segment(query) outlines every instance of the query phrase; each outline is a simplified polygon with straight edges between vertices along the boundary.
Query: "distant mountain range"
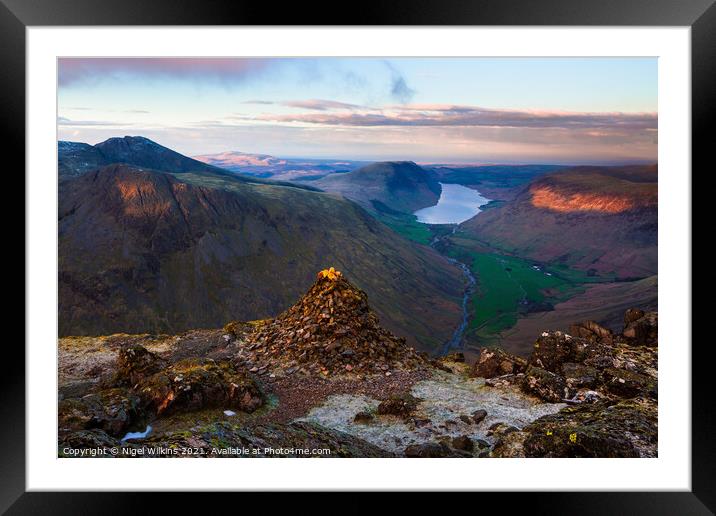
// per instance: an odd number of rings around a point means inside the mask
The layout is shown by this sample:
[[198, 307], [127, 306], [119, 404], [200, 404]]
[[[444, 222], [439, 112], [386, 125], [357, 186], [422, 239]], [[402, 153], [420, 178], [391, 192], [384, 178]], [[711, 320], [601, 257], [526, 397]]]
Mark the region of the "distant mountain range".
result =
[[308, 181], [318, 179], [332, 173], [346, 172], [364, 166], [366, 162], [346, 160], [310, 159], [285, 159], [263, 154], [254, 154], [235, 151], [228, 151], [223, 153], [200, 155], [193, 158], [202, 162], [231, 171], [261, 177], [287, 181]]
[[449, 338], [461, 315], [459, 303], [464, 281], [459, 270], [431, 248], [415, 245], [382, 225], [356, 204], [325, 193], [254, 178], [242, 177], [183, 156], [142, 137], [114, 138], [95, 146], [70, 143], [60, 143], [60, 165], [64, 179], [60, 184], [59, 207], [59, 329], [61, 335], [87, 335], [120, 332], [173, 332], [204, 327], [218, 327], [230, 320], [251, 320], [271, 317], [281, 312], [313, 282], [316, 272], [330, 265], [340, 268], [367, 292], [384, 325], [422, 350], [433, 351]]

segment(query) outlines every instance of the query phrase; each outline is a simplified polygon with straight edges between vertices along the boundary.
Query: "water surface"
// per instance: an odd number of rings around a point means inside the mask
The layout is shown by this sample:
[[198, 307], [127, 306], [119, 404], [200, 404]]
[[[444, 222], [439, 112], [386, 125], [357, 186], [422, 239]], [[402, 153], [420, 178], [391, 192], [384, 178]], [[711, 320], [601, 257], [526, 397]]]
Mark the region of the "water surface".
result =
[[490, 200], [482, 196], [478, 191], [461, 185], [453, 184], [445, 184], [441, 183], [442, 190], [440, 198], [436, 205], [418, 210], [414, 214], [419, 222], [429, 224], [458, 224], [473, 217], [481, 211], [480, 207], [488, 203]]

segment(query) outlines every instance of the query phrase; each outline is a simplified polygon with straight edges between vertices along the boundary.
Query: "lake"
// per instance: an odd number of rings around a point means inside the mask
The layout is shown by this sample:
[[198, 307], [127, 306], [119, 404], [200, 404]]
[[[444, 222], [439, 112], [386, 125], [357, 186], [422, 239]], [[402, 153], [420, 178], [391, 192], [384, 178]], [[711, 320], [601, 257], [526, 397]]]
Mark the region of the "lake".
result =
[[418, 210], [414, 214], [419, 222], [429, 224], [458, 224], [473, 217], [481, 211], [480, 207], [488, 203], [490, 200], [484, 197], [477, 191], [458, 184], [445, 184], [441, 183], [442, 191], [441, 195], [436, 205]]

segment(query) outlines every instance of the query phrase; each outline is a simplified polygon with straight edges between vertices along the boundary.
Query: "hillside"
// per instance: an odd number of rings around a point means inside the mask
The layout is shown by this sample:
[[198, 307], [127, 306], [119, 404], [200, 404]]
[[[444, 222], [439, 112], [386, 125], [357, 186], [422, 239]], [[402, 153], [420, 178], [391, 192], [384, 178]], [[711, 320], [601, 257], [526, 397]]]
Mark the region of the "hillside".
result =
[[194, 173], [173, 175], [124, 165], [111, 165], [62, 184], [59, 199], [59, 335], [92, 335], [119, 332], [177, 332], [192, 328], [219, 327], [231, 319], [248, 320], [266, 318], [287, 308], [313, 280], [315, 272], [330, 263], [351, 274], [356, 284], [370, 295], [383, 325], [424, 350], [433, 350], [448, 338], [460, 319], [459, 297], [464, 284], [459, 270], [431, 249], [412, 245], [378, 222], [353, 203], [326, 194], [266, 184], [250, 184]]
[[440, 184], [435, 178], [433, 174], [414, 163], [409, 161], [402, 162], [384, 162], [374, 163], [346, 173], [331, 175], [311, 183], [327, 191], [338, 193], [349, 199], [353, 200], [370, 210], [375, 210], [376, 203], [386, 206], [390, 209], [406, 213], [411, 213], [419, 209], [437, 204], [441, 190]]
[[474, 239], [477, 244], [538, 261], [566, 265], [598, 275], [613, 275], [618, 279], [643, 278], [657, 273], [657, 166], [624, 167], [578, 167], [552, 173], [537, 178], [521, 189], [514, 199], [501, 206], [493, 208], [462, 224], [461, 232], [465, 237]]

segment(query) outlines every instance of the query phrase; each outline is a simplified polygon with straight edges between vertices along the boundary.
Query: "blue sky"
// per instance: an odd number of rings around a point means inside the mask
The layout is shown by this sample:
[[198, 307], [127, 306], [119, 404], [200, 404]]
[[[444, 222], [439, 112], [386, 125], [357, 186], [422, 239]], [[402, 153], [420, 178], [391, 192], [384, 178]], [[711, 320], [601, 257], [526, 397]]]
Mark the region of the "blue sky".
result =
[[484, 163], [506, 162], [605, 163], [656, 160], [657, 124], [657, 61], [653, 58], [320, 58], [234, 59], [230, 58], [146, 59], [64, 58], [58, 62], [58, 126], [60, 139], [96, 143], [112, 136], [143, 135], [191, 156], [232, 150], [288, 157], [314, 157], [352, 159], [409, 159], [421, 162]]

